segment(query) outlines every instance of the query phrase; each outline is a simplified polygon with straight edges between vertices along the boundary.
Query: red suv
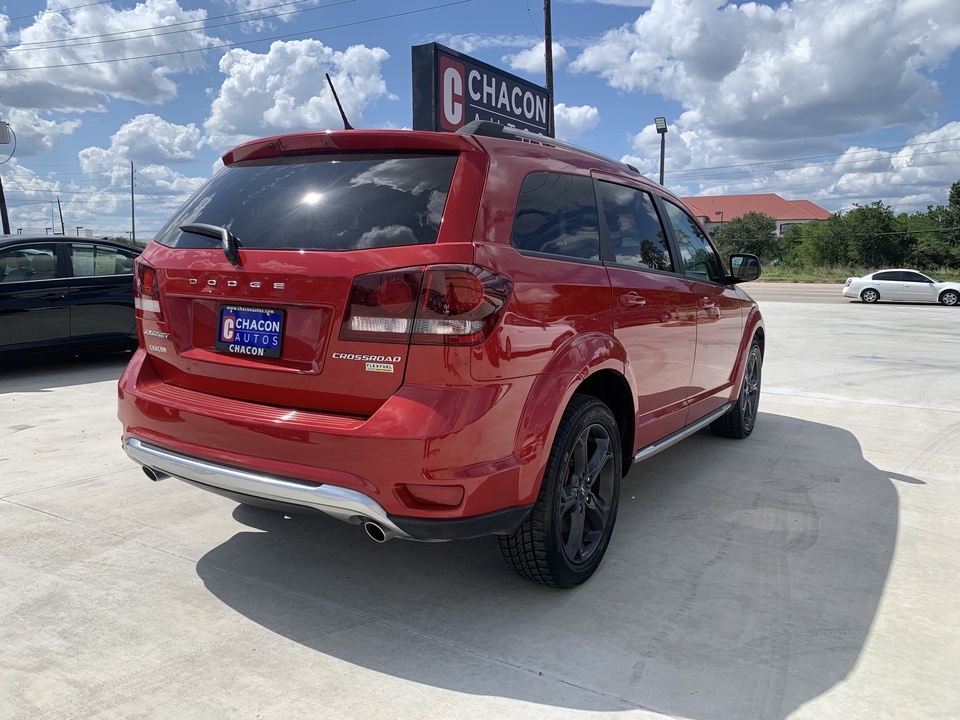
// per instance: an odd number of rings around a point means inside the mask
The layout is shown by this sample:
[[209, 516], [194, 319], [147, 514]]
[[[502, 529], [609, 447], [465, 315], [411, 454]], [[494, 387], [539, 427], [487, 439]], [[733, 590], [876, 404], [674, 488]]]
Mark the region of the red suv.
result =
[[572, 587], [592, 576], [607, 548], [616, 519], [621, 478], [632, 464], [709, 425], [721, 435], [743, 439], [753, 431], [759, 397], [764, 331], [758, 307], [736, 284], [759, 276], [757, 256], [733, 255], [729, 273], [699, 223], [673, 194], [643, 178], [634, 168], [554, 140], [477, 121], [454, 133], [352, 130], [279, 136], [245, 143], [224, 155], [224, 168], [179, 209], [137, 261], [135, 297], [140, 346], [118, 383], [124, 449], [154, 480], [171, 476], [247, 504], [298, 512], [314, 510], [364, 527], [371, 539], [449, 540], [497, 534], [504, 557], [522, 576], [554, 587]]

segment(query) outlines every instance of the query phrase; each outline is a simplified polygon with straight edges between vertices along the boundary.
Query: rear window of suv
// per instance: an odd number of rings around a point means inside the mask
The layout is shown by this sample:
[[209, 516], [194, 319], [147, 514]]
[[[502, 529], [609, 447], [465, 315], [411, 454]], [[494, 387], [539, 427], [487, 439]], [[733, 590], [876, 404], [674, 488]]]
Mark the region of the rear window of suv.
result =
[[455, 154], [436, 155], [382, 154], [346, 155], [341, 154], [251, 161], [226, 167], [201, 188], [174, 215], [156, 237], [157, 242], [172, 247], [218, 247], [219, 241], [201, 235], [180, 232], [180, 226], [199, 223], [225, 227], [238, 237], [243, 249], [275, 249], [340, 251], [435, 243], [457, 158]]

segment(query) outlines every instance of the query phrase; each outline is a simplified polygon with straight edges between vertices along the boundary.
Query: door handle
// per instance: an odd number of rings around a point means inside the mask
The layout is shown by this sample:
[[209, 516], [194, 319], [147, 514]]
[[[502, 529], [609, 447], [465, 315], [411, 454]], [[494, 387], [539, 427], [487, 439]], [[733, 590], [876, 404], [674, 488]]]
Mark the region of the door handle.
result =
[[715, 303], [708, 297], [703, 297], [697, 301], [697, 307], [703, 309], [707, 309], [715, 307]]
[[44, 295], [39, 299], [49, 302], [54, 302], [62, 299], [66, 297], [66, 294], [54, 293], [49, 293]]
[[619, 304], [625, 307], [637, 307], [645, 305], [646, 299], [635, 292], [631, 291], [631, 292], [621, 294], [618, 299], [619, 300]]

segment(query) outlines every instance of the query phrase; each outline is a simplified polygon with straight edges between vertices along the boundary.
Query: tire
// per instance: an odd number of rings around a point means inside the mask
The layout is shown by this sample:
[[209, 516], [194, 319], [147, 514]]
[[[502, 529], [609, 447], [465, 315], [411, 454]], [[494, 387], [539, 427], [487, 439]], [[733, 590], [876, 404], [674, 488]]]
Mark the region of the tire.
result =
[[744, 439], [752, 433], [756, 422], [760, 396], [762, 373], [762, 355], [758, 341], [754, 340], [749, 351], [740, 393], [734, 406], [725, 414], [710, 424], [711, 430], [718, 436], [737, 439]]
[[860, 298], [862, 302], [870, 304], [878, 302], [880, 300], [880, 296], [878, 291], [872, 288], [867, 288], [861, 292]]
[[940, 303], [947, 306], [956, 306], [960, 301], [960, 293], [953, 290], [947, 290], [940, 294], [939, 301]]
[[592, 396], [574, 395], [564, 413], [549, 456], [538, 497], [529, 516], [512, 534], [498, 537], [504, 560], [522, 577], [554, 588], [572, 588], [588, 580], [599, 566], [608, 546], [617, 515], [622, 467], [619, 429], [609, 407]]

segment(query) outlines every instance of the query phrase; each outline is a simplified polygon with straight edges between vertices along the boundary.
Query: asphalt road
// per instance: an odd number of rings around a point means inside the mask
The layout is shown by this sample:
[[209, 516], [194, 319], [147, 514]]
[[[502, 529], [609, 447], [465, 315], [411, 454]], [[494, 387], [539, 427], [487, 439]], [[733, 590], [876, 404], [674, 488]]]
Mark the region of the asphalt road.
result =
[[960, 717], [956, 675], [960, 662], [960, 389], [957, 358], [960, 310], [935, 306], [861, 305], [815, 286], [749, 285], [767, 319], [768, 339], [759, 422], [751, 438], [735, 442], [700, 433], [638, 466], [625, 478], [618, 524], [605, 563], [591, 581], [574, 591], [552, 591], [521, 580], [504, 566], [493, 538], [447, 544], [371, 543], [357, 527], [322, 519], [291, 518], [249, 510], [176, 481], [150, 483], [120, 450], [115, 387], [124, 360], [115, 358], [0, 369], [0, 716], [3, 720], [298, 718], [564, 718], [756, 720], [944, 719]]

